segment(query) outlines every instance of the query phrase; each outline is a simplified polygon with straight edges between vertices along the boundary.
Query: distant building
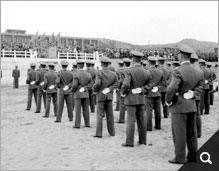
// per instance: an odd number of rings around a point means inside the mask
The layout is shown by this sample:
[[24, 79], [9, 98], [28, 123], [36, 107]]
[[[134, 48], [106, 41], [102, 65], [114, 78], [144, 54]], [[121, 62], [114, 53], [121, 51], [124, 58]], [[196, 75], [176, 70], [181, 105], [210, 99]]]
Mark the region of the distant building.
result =
[[214, 48], [214, 53], [218, 54], [218, 48], [216, 48], [218, 47]]
[[56, 37], [54, 34], [50, 35], [38, 35], [38, 33], [36, 34], [26, 34], [26, 31], [24, 30], [7, 29], [4, 33], [1, 33], [1, 38], [2, 44], [15, 45], [24, 44], [28, 46], [36, 47], [41, 46], [48, 47], [52, 46], [69, 47], [75, 47], [79, 48], [82, 52], [86, 49], [86, 47], [92, 46], [93, 48], [97, 48], [99, 45], [99, 40], [96, 38], [86, 38], [78, 37], [62, 36], [61, 37], [59, 33]]

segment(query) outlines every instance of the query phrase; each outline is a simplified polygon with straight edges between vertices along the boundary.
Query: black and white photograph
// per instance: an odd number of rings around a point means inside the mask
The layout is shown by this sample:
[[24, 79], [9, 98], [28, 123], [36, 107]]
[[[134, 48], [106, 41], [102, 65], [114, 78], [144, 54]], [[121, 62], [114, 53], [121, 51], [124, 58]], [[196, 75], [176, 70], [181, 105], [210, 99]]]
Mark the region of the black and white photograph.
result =
[[219, 128], [218, 117], [219, 113], [218, 88], [218, 1], [1, 1], [1, 87], [1, 170], [182, 170], [205, 170], [212, 171], [219, 169]]

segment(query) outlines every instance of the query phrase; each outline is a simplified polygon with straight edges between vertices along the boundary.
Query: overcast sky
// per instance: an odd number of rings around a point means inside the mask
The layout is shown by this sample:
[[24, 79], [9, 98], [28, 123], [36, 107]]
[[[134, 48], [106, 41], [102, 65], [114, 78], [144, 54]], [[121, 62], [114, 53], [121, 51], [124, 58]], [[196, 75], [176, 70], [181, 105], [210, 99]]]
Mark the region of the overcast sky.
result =
[[170, 1], [163, 2], [135, 1], [122, 1], [118, 2], [114, 1], [107, 1], [103, 2], [99, 1], [88, 2], [72, 1], [49, 1], [45, 2], [41, 1], [1, 1], [1, 32], [5, 32], [6, 29], [22, 29], [27, 31], [27, 33], [34, 34], [38, 31], [40, 35], [45, 32], [48, 36], [54, 32], [56, 36], [60, 31], [62, 36], [90, 37], [95, 38], [106, 38], [123, 41], [134, 44], [149, 44], [157, 44], [177, 42], [185, 38], [191, 38], [199, 40], [218, 42], [218, 2], [214, 1], [210, 2], [204, 1], [199, 2], [195, 1], [191, 2], [187, 1], [176, 2]]

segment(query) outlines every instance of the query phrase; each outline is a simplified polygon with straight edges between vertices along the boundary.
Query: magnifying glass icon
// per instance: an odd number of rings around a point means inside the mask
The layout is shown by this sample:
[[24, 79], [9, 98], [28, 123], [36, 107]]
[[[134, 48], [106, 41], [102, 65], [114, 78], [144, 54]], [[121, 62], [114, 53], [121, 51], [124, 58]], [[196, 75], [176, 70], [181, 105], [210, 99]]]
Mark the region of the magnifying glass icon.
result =
[[[202, 152], [200, 156], [200, 159], [203, 163], [207, 163], [212, 164], [212, 161], [210, 159], [210, 154], [207, 152]], [[207, 159], [205, 161], [202, 157], [203, 155], [207, 155]]]

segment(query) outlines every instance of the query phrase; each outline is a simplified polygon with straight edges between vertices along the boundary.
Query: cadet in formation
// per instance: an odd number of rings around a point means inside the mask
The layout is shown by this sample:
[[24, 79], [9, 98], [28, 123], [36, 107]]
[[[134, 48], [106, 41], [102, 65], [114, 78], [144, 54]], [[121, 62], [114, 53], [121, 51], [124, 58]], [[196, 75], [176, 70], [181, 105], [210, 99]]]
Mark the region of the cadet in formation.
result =
[[13, 88], [19, 88], [19, 84], [20, 70], [18, 68], [17, 64], [15, 67], [15, 68], [12, 73], [12, 77], [14, 78], [13, 81]]
[[[71, 72], [73, 76], [74, 74], [77, 70], [77, 63], [75, 62], [73, 63], [72, 64], [72, 69]], [[72, 90], [72, 110], [74, 110], [75, 104], [74, 96], [74, 92]]]
[[37, 90], [38, 86], [36, 84], [36, 72], [35, 67], [36, 69], [36, 65], [35, 63], [31, 63], [30, 66], [30, 68], [27, 74], [26, 84], [30, 85], [28, 87], [28, 97], [27, 106], [26, 110], [30, 110], [31, 109], [32, 101], [32, 95], [34, 95], [34, 99], [37, 106]]
[[[194, 51], [186, 45], [179, 45], [178, 48], [179, 52], [178, 57], [180, 62], [180, 66], [174, 69], [171, 82], [167, 88], [166, 97], [166, 104], [169, 106], [169, 110], [172, 115], [171, 118], [172, 122], [172, 126], [173, 140], [175, 148], [175, 157], [168, 162], [172, 163], [176, 163], [183, 164], [187, 162], [196, 162], [197, 158], [197, 134], [195, 125], [196, 123], [196, 114], [197, 110], [194, 95], [199, 93], [203, 88], [202, 75], [201, 77], [200, 72], [195, 69], [190, 63], [190, 59], [191, 55]], [[188, 151], [187, 160], [186, 159], [186, 143]]]
[[116, 90], [116, 107], [115, 111], [119, 111], [120, 109], [120, 98], [121, 90], [120, 92], [121, 88], [122, 82], [124, 79], [122, 79], [122, 74], [124, 70], [124, 64], [123, 60], [119, 60], [118, 65], [118, 69], [116, 71], [117, 76], [118, 80], [118, 86]]
[[122, 86], [121, 93], [121, 97], [125, 98], [124, 104], [126, 105], [127, 113], [126, 135], [126, 139], [125, 143], [122, 144], [122, 146], [127, 147], [134, 147], [134, 142], [135, 124], [135, 120], [136, 118], [138, 129], [139, 135], [139, 139], [138, 143], [146, 145], [146, 126], [145, 119], [146, 121], [145, 110], [145, 99], [144, 95], [153, 87], [153, 84], [150, 72], [146, 70], [142, 67], [140, 63], [143, 56], [143, 53], [135, 51], [130, 52], [133, 57], [133, 66], [128, 69], [125, 73], [125, 78]]
[[202, 116], [204, 110], [205, 110], [204, 114], [208, 115], [209, 114], [210, 106], [210, 102], [209, 89], [210, 91], [209, 82], [213, 81], [212, 80], [212, 78], [210, 72], [207, 70], [206, 65], [206, 61], [202, 59], [201, 59], [197, 62], [199, 62], [200, 67], [203, 72], [205, 81], [204, 88], [202, 92], [201, 99], [201, 106], [200, 111]]
[[171, 70], [169, 70], [165, 67], [164, 63], [165, 65], [165, 59], [161, 57], [158, 57], [158, 69], [162, 71], [164, 75], [165, 83], [164, 85], [163, 83], [160, 89], [161, 96], [161, 100], [163, 108], [163, 114], [164, 118], [168, 118], [169, 116], [168, 105], [167, 107], [165, 103], [166, 89], [171, 80]]
[[46, 94], [43, 89], [44, 81], [44, 76], [47, 71], [46, 69], [46, 65], [45, 63], [41, 63], [40, 65], [40, 69], [36, 72], [36, 85], [38, 86], [37, 93], [37, 107], [35, 113], [40, 113], [41, 109], [41, 102], [43, 96], [43, 102], [45, 110], [46, 108]]
[[[91, 75], [92, 86], [94, 84], [96, 76], [96, 72], [92, 69], [92, 63], [89, 59], [87, 62], [86, 60], [86, 69], [87, 67], [86, 71]], [[91, 113], [94, 113], [95, 111], [95, 96], [92, 96], [92, 88], [91, 86], [88, 90], [89, 96], [89, 104]]]
[[157, 61], [156, 57], [150, 56], [148, 57], [149, 65], [149, 71], [151, 75], [153, 83], [153, 87], [146, 95], [146, 107], [147, 127], [147, 131], [152, 131], [153, 126], [152, 117], [152, 112], [154, 109], [155, 119], [155, 127], [153, 128], [160, 130], [161, 128], [161, 88], [165, 87], [166, 86], [166, 82], [165, 78], [164, 73], [163, 71], [155, 67], [156, 61]]
[[[202, 124], [201, 117], [200, 104], [201, 96], [202, 92], [200, 92], [194, 95], [195, 99], [197, 111], [196, 114], [196, 121], [197, 133], [197, 137], [200, 138], [202, 133]], [[200, 74], [202, 78], [202, 82], [204, 83], [204, 76], [202, 71], [199, 66], [197, 62], [199, 58], [198, 57], [194, 52], [193, 54], [191, 54], [190, 60], [191, 66], [195, 68]]]
[[213, 105], [214, 97], [214, 92], [213, 94], [214, 87], [213, 89], [214, 80], [216, 79], [216, 75], [214, 70], [212, 68], [212, 64], [208, 62], [209, 63], [206, 63], [207, 68], [210, 73], [211, 77], [211, 80], [209, 82], [209, 101], [210, 105]]
[[58, 110], [56, 120], [55, 122], [61, 122], [62, 114], [63, 113], [64, 101], [66, 102], [67, 109], [69, 121], [73, 121], [72, 101], [72, 93], [73, 77], [71, 72], [67, 70], [68, 65], [69, 63], [65, 60], [61, 60], [60, 63], [62, 67], [62, 70], [58, 72], [56, 83], [57, 87], [59, 88], [58, 105]]
[[48, 118], [50, 114], [50, 106], [51, 100], [52, 98], [54, 109], [54, 115], [57, 116], [57, 88], [56, 83], [57, 75], [54, 71], [54, 65], [55, 64], [52, 63], [48, 64], [49, 68], [49, 71], [45, 74], [44, 81], [43, 89], [45, 90], [46, 96], [46, 106], [45, 115], [42, 117]]
[[[121, 72], [121, 77], [119, 81], [120, 83], [119, 89], [121, 89], [122, 85], [123, 82], [125, 78], [125, 74], [126, 72], [129, 68], [131, 64], [131, 60], [128, 58], [123, 58], [124, 66], [123, 72]], [[120, 98], [120, 110], [118, 123], [125, 123], [125, 117], [126, 105], [124, 103], [124, 98]], [[121, 93], [121, 90], [120, 91]]]
[[112, 104], [113, 96], [113, 90], [117, 88], [117, 77], [116, 73], [113, 72], [108, 69], [108, 67], [111, 62], [109, 58], [107, 57], [101, 57], [100, 59], [102, 70], [97, 71], [96, 79], [93, 88], [93, 94], [96, 94], [97, 107], [96, 128], [96, 133], [93, 137], [102, 138], [103, 120], [103, 119], [106, 115], [107, 127], [108, 131], [110, 135], [111, 136], [115, 136], [114, 120]]
[[90, 127], [89, 105], [89, 94], [88, 90], [91, 89], [92, 85], [92, 79], [90, 74], [84, 70], [83, 70], [85, 61], [81, 60], [78, 60], [77, 63], [77, 68], [78, 68], [77, 72], [74, 73], [73, 78], [73, 88], [75, 104], [75, 124], [74, 128], [80, 128], [81, 120], [81, 108], [83, 112], [84, 121], [85, 123], [85, 127]]

